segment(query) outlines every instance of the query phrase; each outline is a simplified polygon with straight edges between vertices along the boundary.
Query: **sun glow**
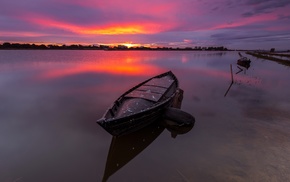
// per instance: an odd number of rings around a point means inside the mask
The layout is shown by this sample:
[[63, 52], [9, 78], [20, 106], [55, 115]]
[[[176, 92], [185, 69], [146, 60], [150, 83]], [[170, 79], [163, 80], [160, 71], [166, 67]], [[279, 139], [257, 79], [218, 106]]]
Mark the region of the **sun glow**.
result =
[[94, 35], [111, 35], [132, 34], [149, 34], [158, 32], [159, 31], [155, 28], [158, 27], [154, 24], [150, 23], [132, 23], [118, 24], [114, 24], [102, 26], [86, 26], [86, 27], [78, 25], [60, 21], [46, 17], [27, 15], [28, 16], [23, 18], [26, 19], [26, 20], [43, 27], [55, 28], [65, 30], [79, 34]]
[[132, 25], [126, 26], [127, 25], [123, 26], [113, 26], [101, 28], [89, 28], [82, 30], [78, 31], [85, 34], [99, 34], [110, 35], [127, 34], [134, 34], [147, 33], [144, 27], [143, 27], [139, 25]]
[[132, 47], [137, 47], [141, 46], [141, 44], [127, 43], [121, 43], [121, 45], [123, 45], [129, 48]]

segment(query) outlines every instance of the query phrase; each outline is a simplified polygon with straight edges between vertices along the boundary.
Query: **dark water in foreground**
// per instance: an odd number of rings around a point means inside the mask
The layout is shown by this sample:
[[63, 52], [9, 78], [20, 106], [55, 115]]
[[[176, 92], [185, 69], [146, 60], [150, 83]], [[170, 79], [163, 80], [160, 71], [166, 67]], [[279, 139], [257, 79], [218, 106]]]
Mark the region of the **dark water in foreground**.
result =
[[[240, 70], [235, 63], [238, 58], [237, 52], [160, 52], [149, 51], [137, 52], [81, 51], [33, 51], [0, 51], [0, 181], [34, 182], [67, 181], [102, 181], [112, 137], [95, 122], [119, 95], [136, 84], [152, 76], [169, 70], [173, 71], [180, 81], [180, 86], [184, 91], [182, 109], [195, 116], [196, 120], [195, 126], [188, 133], [172, 138], [170, 132], [162, 127], [152, 128], [131, 137], [123, 138], [119, 153], [123, 154], [122, 158], [114, 157], [118, 160], [125, 160], [132, 151], [140, 150], [133, 159], [114, 173], [108, 180], [112, 182], [143, 181], [165, 181], [169, 182], [182, 181], [290, 181], [290, 175], [290, 86], [289, 82], [290, 68], [276, 63], [248, 56], [252, 60], [251, 67], [236, 74]], [[230, 63], [233, 67], [234, 83], [229, 92], [224, 96], [231, 82], [230, 71]], [[143, 146], [139, 143], [145, 142], [145, 138], [152, 141]]]

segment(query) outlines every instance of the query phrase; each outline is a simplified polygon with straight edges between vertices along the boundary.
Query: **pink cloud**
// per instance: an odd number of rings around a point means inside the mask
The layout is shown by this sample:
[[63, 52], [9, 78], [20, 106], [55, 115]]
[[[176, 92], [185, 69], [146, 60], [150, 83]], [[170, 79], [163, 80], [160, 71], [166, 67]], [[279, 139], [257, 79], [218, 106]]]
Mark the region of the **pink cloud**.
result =
[[265, 15], [261, 15], [253, 17], [246, 18], [242, 18], [238, 21], [237, 22], [221, 24], [213, 27], [210, 29], [219, 29], [232, 28], [244, 26], [256, 23], [258, 23], [266, 21], [272, 21], [277, 19], [277, 17], [275, 15], [271, 14], [267, 14]]

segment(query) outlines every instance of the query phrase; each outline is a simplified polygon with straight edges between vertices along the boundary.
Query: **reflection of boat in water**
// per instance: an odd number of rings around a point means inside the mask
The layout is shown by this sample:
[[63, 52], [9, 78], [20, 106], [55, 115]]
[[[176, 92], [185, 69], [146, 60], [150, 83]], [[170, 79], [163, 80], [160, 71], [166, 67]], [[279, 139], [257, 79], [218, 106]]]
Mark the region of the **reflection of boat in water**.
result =
[[249, 58], [242, 56], [240, 52], [239, 51], [240, 59], [237, 60], [237, 63], [238, 65], [243, 67], [247, 69], [250, 67], [251, 60]]
[[[103, 178], [103, 181], [107, 181], [110, 176], [112, 175], [124, 166], [151, 144], [164, 130], [166, 128], [170, 132], [172, 137], [174, 138], [178, 135], [187, 133], [194, 127], [195, 119], [189, 114], [184, 114], [182, 120], [179, 120], [171, 116], [172, 120], [166, 118], [152, 123], [148, 125], [137, 131], [121, 136], [113, 136], [108, 154], [107, 159], [105, 170]], [[178, 89], [177, 93], [173, 100], [172, 109], [179, 109], [181, 106], [183, 98], [183, 91], [180, 89]], [[181, 116], [179, 112], [177, 112], [177, 115]]]
[[151, 123], [161, 118], [163, 111], [171, 105], [174, 97], [178, 88], [178, 81], [174, 74], [170, 71], [165, 73], [158, 75], [143, 82], [132, 88], [119, 97], [114, 103], [105, 113], [102, 118], [98, 120], [98, 124], [99, 124], [107, 131], [111, 134], [115, 136], [126, 134], [138, 130]]
[[104, 175], [102, 181], [107, 181], [109, 177], [119, 170], [139, 154], [146, 148], [163, 132], [165, 128], [170, 132], [172, 137], [174, 138], [178, 135], [184, 134], [190, 131], [194, 125], [194, 121], [190, 124], [182, 126], [178, 124], [171, 124], [175, 121], [171, 121], [169, 125], [167, 120], [166, 122], [162, 121], [163, 122], [154, 122], [147, 126], [135, 132], [125, 135], [117, 137], [113, 135], [107, 159]]
[[103, 178], [103, 181], [107, 181], [108, 178], [125, 165], [140, 153], [156, 139], [164, 130], [164, 126], [161, 126], [158, 122], [154, 122], [149, 125], [136, 132], [130, 133], [130, 134], [118, 137], [114, 136], [112, 138], [111, 144], [107, 158], [106, 166]]

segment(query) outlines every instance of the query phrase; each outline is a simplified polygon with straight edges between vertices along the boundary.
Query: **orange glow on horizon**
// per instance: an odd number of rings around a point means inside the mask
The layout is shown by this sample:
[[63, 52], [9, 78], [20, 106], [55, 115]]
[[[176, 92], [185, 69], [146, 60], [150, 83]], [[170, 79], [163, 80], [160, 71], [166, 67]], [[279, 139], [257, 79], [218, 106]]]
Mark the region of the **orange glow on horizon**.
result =
[[120, 44], [128, 47], [128, 48], [133, 47], [137, 47], [141, 46], [141, 44], [129, 43], [122, 43]]

